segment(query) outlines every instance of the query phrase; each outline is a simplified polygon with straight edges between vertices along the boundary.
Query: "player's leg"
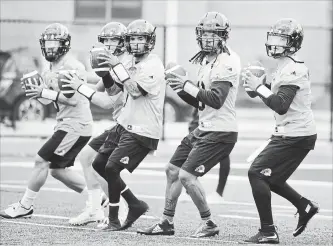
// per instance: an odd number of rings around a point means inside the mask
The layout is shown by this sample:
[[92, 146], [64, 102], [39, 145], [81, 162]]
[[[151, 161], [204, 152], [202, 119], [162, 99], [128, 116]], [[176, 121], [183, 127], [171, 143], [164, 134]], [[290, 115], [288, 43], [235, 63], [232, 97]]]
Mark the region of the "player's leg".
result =
[[283, 174], [281, 174], [282, 178], [276, 181], [270, 185], [272, 191], [286, 199], [292, 203], [297, 209], [297, 213], [299, 214], [299, 218], [297, 226], [293, 234], [295, 237], [299, 235], [303, 232], [311, 218], [317, 213], [319, 212], [319, 207], [317, 203], [311, 201], [300, 194], [289, 185], [285, 180], [287, 180], [297, 168], [309, 152], [310, 150], [306, 149], [296, 148], [290, 148], [289, 152], [285, 155], [290, 159], [284, 162]]
[[270, 243], [272, 244], [279, 243], [279, 238], [274, 225], [272, 213], [271, 200], [271, 190], [270, 185], [275, 182], [271, 181], [277, 178], [280, 174], [277, 168], [282, 165], [284, 160], [283, 157], [290, 146], [285, 145], [282, 141], [276, 139], [269, 142], [269, 143], [264, 149], [254, 160], [248, 172], [248, 176], [252, 190], [252, 192], [259, 215], [261, 226], [257, 234], [244, 241], [248, 243]]
[[222, 198], [224, 190], [227, 180], [228, 176], [230, 172], [230, 157], [228, 156], [220, 160], [219, 165], [220, 166], [219, 171], [219, 178], [217, 187], [215, 191], [207, 196], [207, 202], [210, 203], [218, 203], [222, 202]]
[[82, 193], [86, 187], [86, 185], [84, 177], [78, 172], [70, 168], [52, 168], [51, 170], [50, 168], [50, 173], [54, 178], [58, 180], [64, 184], [69, 188], [79, 193]]
[[28, 182], [28, 185], [24, 194], [20, 201], [10, 206], [5, 210], [0, 213], [0, 217], [9, 218], [30, 217], [33, 212], [33, 205], [36, 198], [40, 189], [44, 185], [48, 175], [50, 163], [49, 162], [52, 158], [56, 149], [67, 134], [65, 131], [56, 131], [52, 136], [41, 148], [35, 158], [35, 164]]
[[[124, 230], [132, 226], [135, 221], [149, 209], [148, 205], [145, 202], [138, 199], [136, 197], [126, 185], [120, 176], [120, 172], [125, 168], [130, 172], [133, 172], [150, 151], [150, 149], [144, 146], [130, 133], [123, 129], [118, 146], [111, 155], [106, 166], [105, 170], [108, 182], [109, 198], [109, 226], [103, 230]], [[122, 195], [128, 204], [129, 208], [128, 214], [126, 220], [121, 227], [118, 218], [120, 195]]]
[[192, 141], [194, 141], [193, 133], [192, 135], [191, 133], [183, 139], [180, 144], [177, 148], [170, 161], [166, 166], [166, 170], [167, 181], [165, 195], [165, 204], [162, 219], [158, 222], [147, 228], [139, 229], [136, 231], [140, 234], [149, 235], [174, 235], [174, 225], [173, 220], [175, 213], [177, 203], [183, 187], [179, 179], [179, 172], [181, 167], [186, 160], [192, 148]]
[[223, 159], [230, 154], [235, 144], [230, 144], [214, 142], [205, 140], [198, 140], [190, 153], [179, 174], [181, 182], [191, 197], [199, 212], [202, 220], [202, 223], [192, 236], [193, 237], [206, 237], [213, 236], [219, 233], [219, 230], [217, 226], [211, 218], [211, 212], [206, 200], [205, 192], [198, 178], [199, 177], [205, 174], [218, 163], [219, 160]]

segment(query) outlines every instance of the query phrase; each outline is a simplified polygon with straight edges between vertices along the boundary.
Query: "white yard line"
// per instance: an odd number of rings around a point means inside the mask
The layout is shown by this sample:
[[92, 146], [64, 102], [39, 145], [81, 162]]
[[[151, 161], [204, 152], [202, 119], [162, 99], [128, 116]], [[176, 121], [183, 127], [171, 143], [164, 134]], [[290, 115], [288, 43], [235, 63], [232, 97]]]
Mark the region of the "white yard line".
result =
[[[67, 226], [49, 224], [37, 223], [26, 222], [2, 219], [0, 223], [6, 223], [17, 224], [33, 226], [46, 227], [56, 228], [65, 229], [82, 230], [100, 232], [102, 235], [102, 233], [106, 233], [94, 228], [79, 227]], [[178, 240], [180, 239], [187, 240], [191, 240], [207, 242], [222, 243], [231, 243], [236, 244], [239, 242], [237, 241], [217, 240], [206, 238], [208, 239], [202, 238], [195, 238], [180, 236], [163, 236], [163, 238], [166, 238]], [[141, 236], [135, 232], [119, 231], [115, 231], [111, 233], [123, 234], [132, 235], [136, 235]]]
[[[243, 202], [229, 201], [221, 200], [221, 202], [216, 202], [212, 203], [208, 202], [209, 204], [230, 205], [236, 205], [251, 206], [255, 206], [255, 203]], [[41, 191], [51, 191], [56, 192], [71, 193], [75, 193], [74, 191], [66, 188], [57, 188], [45, 187], [46, 186], [42, 187]], [[1, 189], [7, 188], [10, 189], [18, 189], [23, 191], [26, 187], [27, 186], [21, 185], [16, 185], [1, 183], [0, 186]], [[141, 194], [136, 195], [140, 198], [158, 200], [163, 200], [166, 198], [163, 196], [147, 195]], [[273, 208], [284, 209], [295, 209], [295, 208], [291, 206], [277, 205], [272, 205]], [[191, 201], [189, 197], [180, 197], [179, 201]], [[333, 212], [333, 210], [331, 209], [320, 209], [320, 211], [327, 212]]]

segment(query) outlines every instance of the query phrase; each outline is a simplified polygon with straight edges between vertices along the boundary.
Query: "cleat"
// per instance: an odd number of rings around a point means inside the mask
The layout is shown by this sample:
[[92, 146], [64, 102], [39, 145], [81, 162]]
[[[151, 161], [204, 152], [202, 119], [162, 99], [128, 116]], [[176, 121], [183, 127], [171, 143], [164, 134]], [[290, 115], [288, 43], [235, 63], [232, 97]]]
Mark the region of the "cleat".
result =
[[87, 202], [87, 205], [83, 212], [76, 217], [70, 219], [68, 222], [71, 225], [77, 226], [86, 225], [90, 223], [99, 222], [103, 220], [104, 218], [104, 213], [102, 209], [102, 208], [97, 209], [93, 212], [91, 209], [90, 205]]
[[106, 231], [104, 232], [111, 231], [119, 231], [121, 227], [120, 221], [118, 220], [109, 221], [111, 220], [108, 217], [104, 219], [103, 223], [102, 223], [97, 226], [100, 231]]
[[243, 243], [245, 243], [250, 244], [248, 243], [255, 244], [279, 244], [279, 237], [276, 231], [269, 232], [265, 232], [260, 229], [259, 228], [259, 232], [255, 235], [244, 241]]
[[309, 201], [309, 203], [306, 207], [304, 211], [299, 211], [295, 214], [299, 213], [299, 217], [297, 226], [293, 233], [293, 236], [296, 237], [302, 233], [305, 229], [308, 223], [313, 216], [319, 212], [319, 206], [317, 203]]
[[141, 199], [139, 204], [131, 205], [129, 205], [129, 208], [127, 217], [125, 221], [121, 227], [121, 230], [124, 230], [132, 226], [134, 222], [147, 212], [149, 209], [149, 208], [148, 204], [143, 201], [142, 202]]
[[174, 235], [175, 233], [174, 228], [174, 224], [169, 222], [167, 219], [163, 219], [162, 221], [147, 228], [143, 229], [138, 229], [137, 232], [138, 234], [147, 235]]
[[31, 217], [33, 213], [33, 206], [27, 209], [28, 208], [23, 207], [21, 203], [19, 202], [18, 202], [11, 205], [9, 205], [9, 207], [3, 211], [0, 212], [0, 217], [7, 219], [27, 218], [31, 218]]
[[219, 229], [217, 225], [211, 220], [207, 220], [199, 226], [199, 227], [191, 237], [196, 238], [209, 237], [214, 236], [219, 234]]

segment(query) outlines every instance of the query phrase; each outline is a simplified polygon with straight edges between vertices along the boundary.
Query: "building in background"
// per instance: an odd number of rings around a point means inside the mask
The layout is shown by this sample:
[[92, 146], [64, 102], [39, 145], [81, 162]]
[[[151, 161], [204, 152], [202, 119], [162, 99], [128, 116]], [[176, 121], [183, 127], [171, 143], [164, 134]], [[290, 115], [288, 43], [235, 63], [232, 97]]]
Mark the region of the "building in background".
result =
[[[267, 65], [274, 60], [267, 59], [265, 52], [266, 33], [270, 25], [280, 18], [285, 17], [293, 17], [303, 24], [305, 31], [305, 37], [301, 54], [310, 69], [313, 83], [322, 85], [330, 80], [331, 38], [331, 17], [332, 9], [330, 1], [190, 1], [174, 0], [170, 1], [148, 0], [51, 0], [46, 1], [34, 0], [17, 0], [13, 1], [3, 0], [0, 7], [1, 11], [1, 36], [0, 43], [2, 51], [24, 46], [28, 46], [34, 54], [40, 54], [38, 38], [48, 22], [58, 21], [68, 25], [72, 35], [72, 52], [89, 67], [88, 62], [89, 51], [91, 47], [97, 40], [97, 35], [101, 27], [109, 21], [120, 21], [126, 24], [135, 19], [143, 18], [148, 20], [157, 26], [157, 40], [154, 52], [164, 57], [165, 62], [176, 61], [188, 69], [193, 78], [196, 73], [196, 67], [187, 61], [198, 51], [195, 34], [195, 26], [202, 15], [208, 11], [217, 11], [223, 13], [229, 18], [231, 25], [230, 45], [240, 56], [244, 66], [249, 62], [260, 59]], [[322, 86], [314, 87], [315, 95], [320, 96], [326, 89]], [[240, 96], [245, 95], [242, 91]]]

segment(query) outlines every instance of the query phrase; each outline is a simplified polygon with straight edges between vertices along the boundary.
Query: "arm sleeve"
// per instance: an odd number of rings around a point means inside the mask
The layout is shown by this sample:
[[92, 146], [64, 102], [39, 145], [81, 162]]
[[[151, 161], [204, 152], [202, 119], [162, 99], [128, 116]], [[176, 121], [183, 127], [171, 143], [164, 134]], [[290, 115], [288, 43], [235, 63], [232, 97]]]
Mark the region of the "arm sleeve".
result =
[[270, 95], [267, 99], [263, 98], [262, 97], [263, 102], [274, 111], [280, 115], [285, 115], [288, 110], [296, 94], [299, 87], [295, 85], [284, 85], [280, 86], [278, 91], [277, 94]]
[[184, 101], [190, 105], [196, 108], [200, 107], [199, 106], [199, 102], [197, 98], [195, 98], [186, 92], [182, 90], [176, 94]]
[[223, 105], [226, 99], [230, 89], [232, 86], [231, 82], [225, 81], [214, 81], [211, 85], [211, 89], [209, 90], [200, 89], [200, 90], [197, 96], [197, 99], [203, 103], [215, 109], [220, 109]]

